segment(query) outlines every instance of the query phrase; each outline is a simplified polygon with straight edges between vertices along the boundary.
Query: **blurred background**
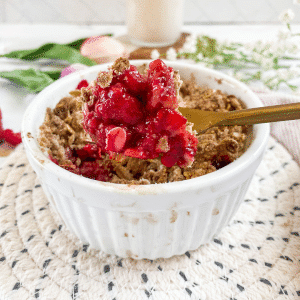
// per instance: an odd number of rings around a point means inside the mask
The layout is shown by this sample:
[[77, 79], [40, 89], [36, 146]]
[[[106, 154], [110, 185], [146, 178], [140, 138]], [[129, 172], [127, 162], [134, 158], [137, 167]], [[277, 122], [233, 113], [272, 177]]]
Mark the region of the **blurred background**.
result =
[[[125, 24], [125, 14], [126, 0], [0, 0], [0, 23], [8, 24], [13, 23], [63, 23], [87, 25], [121, 25]], [[292, 23], [300, 23], [300, 6], [293, 5], [293, 0], [185, 0], [184, 17], [184, 24], [188, 25], [197, 24], [279, 24], [278, 16], [284, 10], [292, 7], [295, 13], [295, 17]]]

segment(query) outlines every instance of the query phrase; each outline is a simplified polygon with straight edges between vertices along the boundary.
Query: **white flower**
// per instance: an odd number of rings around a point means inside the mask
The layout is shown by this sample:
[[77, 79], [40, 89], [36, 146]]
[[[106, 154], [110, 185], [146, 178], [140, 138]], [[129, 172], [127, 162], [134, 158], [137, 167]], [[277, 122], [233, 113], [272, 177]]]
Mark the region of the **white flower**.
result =
[[221, 45], [226, 48], [227, 47], [231, 46], [230, 45], [230, 43], [226, 38], [222, 43]]
[[192, 34], [190, 35], [186, 38], [185, 43], [187, 43], [191, 45], [196, 45], [197, 41], [197, 36], [196, 34]]
[[292, 44], [288, 44], [287, 47], [287, 52], [289, 52], [291, 54], [298, 54], [299, 52], [299, 45], [298, 45], [295, 43], [290, 43]]
[[242, 54], [239, 52], [237, 52], [235, 56], [236, 59], [239, 60], [243, 58]]
[[191, 46], [190, 47], [190, 52], [193, 53], [197, 51], [197, 48], [195, 44], [195, 46], [193, 45]]
[[298, 5], [300, 5], [300, 0], [293, 0], [293, 4]]
[[240, 71], [239, 71], [235, 73], [234, 76], [236, 79], [241, 80], [244, 76], [244, 74]]
[[244, 46], [245, 50], [249, 52], [253, 51], [254, 47], [254, 43], [246, 43]]
[[200, 52], [197, 56], [197, 57], [199, 60], [203, 60], [204, 58], [203, 54], [201, 53]]
[[252, 52], [252, 50], [250, 51], [245, 48], [242, 47], [240, 50], [241, 53], [246, 56], [250, 56]]
[[277, 35], [279, 40], [286, 40], [291, 37], [291, 32], [288, 30], [280, 30], [278, 31], [278, 35]]
[[216, 55], [214, 58], [216, 62], [222, 63], [224, 61], [224, 57], [220, 55]]
[[276, 76], [276, 71], [272, 70], [269, 70], [262, 72], [261, 79], [263, 82], [267, 82], [268, 81], [275, 76]]
[[166, 55], [167, 60], [169, 60], [173, 61], [177, 59], [177, 54], [175, 49], [171, 47], [167, 50]]
[[277, 69], [277, 74], [280, 79], [285, 80], [285, 81], [290, 79], [290, 72], [286, 69], [279, 69], [278, 71]]
[[263, 48], [263, 42], [260, 40], [254, 43], [254, 49], [255, 47], [258, 52], [260, 52]]
[[262, 58], [261, 63], [263, 68], [269, 70], [267, 69], [271, 69], [273, 66], [273, 59], [271, 58]]
[[191, 34], [191, 35], [187, 37], [183, 46], [180, 50], [181, 53], [192, 53], [196, 52], [197, 48], [197, 35], [193, 34]]
[[234, 75], [234, 71], [230, 69], [227, 73], [229, 76], [233, 77]]
[[185, 43], [181, 49], [180, 48], [180, 52], [187, 53], [192, 53], [196, 52], [197, 48], [196, 49], [196, 45], [189, 43]]
[[254, 49], [258, 52], [263, 52], [269, 49], [271, 45], [269, 43], [265, 43], [261, 41], [256, 41], [258, 42], [254, 43]]
[[289, 23], [290, 21], [294, 19], [295, 15], [293, 11], [291, 10], [293, 9], [288, 9], [284, 11], [279, 15], [279, 21], [282, 23]]
[[155, 60], [159, 58], [160, 56], [160, 52], [159, 54], [158, 49], [157, 51], [156, 49], [152, 51], [151, 54], [151, 59]]
[[293, 76], [299, 76], [300, 74], [300, 67], [296, 65], [292, 65], [290, 68], [290, 72], [292, 75]]
[[261, 54], [257, 53], [258, 52], [253, 52], [252, 56], [254, 61], [260, 63], [262, 61], [262, 57]]
[[284, 42], [283, 41], [279, 41], [279, 44], [278, 42], [273, 44], [272, 45], [269, 50], [273, 55], [274, 56], [279, 56], [285, 53], [286, 49], [286, 46]]
[[273, 78], [268, 84], [272, 87], [274, 87], [278, 85], [279, 81], [279, 79], [277, 78]]
[[224, 49], [223, 52], [225, 54], [229, 54], [227, 55], [232, 54], [234, 53], [232, 51], [228, 49]]

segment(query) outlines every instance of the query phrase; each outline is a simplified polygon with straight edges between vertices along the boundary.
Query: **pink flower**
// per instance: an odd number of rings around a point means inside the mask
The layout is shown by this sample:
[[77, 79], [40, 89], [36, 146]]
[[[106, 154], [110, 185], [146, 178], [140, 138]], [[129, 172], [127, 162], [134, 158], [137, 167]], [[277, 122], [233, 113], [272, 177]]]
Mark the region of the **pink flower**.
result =
[[88, 68], [88, 67], [84, 65], [79, 63], [74, 63], [76, 64], [71, 64], [71, 65], [62, 70], [60, 77], [63, 77], [72, 73]]

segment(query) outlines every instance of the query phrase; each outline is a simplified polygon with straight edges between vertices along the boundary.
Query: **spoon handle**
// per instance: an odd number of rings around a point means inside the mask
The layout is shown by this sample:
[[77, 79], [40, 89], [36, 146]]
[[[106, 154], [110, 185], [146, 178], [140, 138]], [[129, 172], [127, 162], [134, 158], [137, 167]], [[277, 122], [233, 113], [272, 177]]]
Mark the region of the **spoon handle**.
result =
[[300, 119], [300, 103], [294, 103], [292, 104], [278, 105], [241, 110], [229, 112], [224, 114], [225, 119], [218, 123], [218, 125], [248, 125], [253, 124], [274, 122], [290, 120]]

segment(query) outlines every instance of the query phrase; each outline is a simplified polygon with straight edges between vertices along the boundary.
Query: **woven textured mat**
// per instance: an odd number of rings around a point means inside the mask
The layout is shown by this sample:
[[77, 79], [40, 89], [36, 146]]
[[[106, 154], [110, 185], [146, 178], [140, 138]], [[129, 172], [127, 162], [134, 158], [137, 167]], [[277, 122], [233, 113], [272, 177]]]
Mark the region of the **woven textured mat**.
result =
[[68, 231], [59, 216], [51, 207], [44, 194], [38, 179], [28, 163], [23, 148], [19, 147], [11, 156], [0, 171], [0, 299], [20, 300], [31, 299], [81, 299], [86, 300], [107, 299], [111, 300], [170, 299], [213, 299], [237, 299], [300, 299], [300, 168], [283, 147], [272, 138], [269, 142], [268, 149], [262, 163], [257, 171], [245, 200], [237, 214], [229, 225], [212, 242], [184, 255], [155, 261], [124, 259], [91, 249], [89, 245], [83, 244], [72, 234]]

